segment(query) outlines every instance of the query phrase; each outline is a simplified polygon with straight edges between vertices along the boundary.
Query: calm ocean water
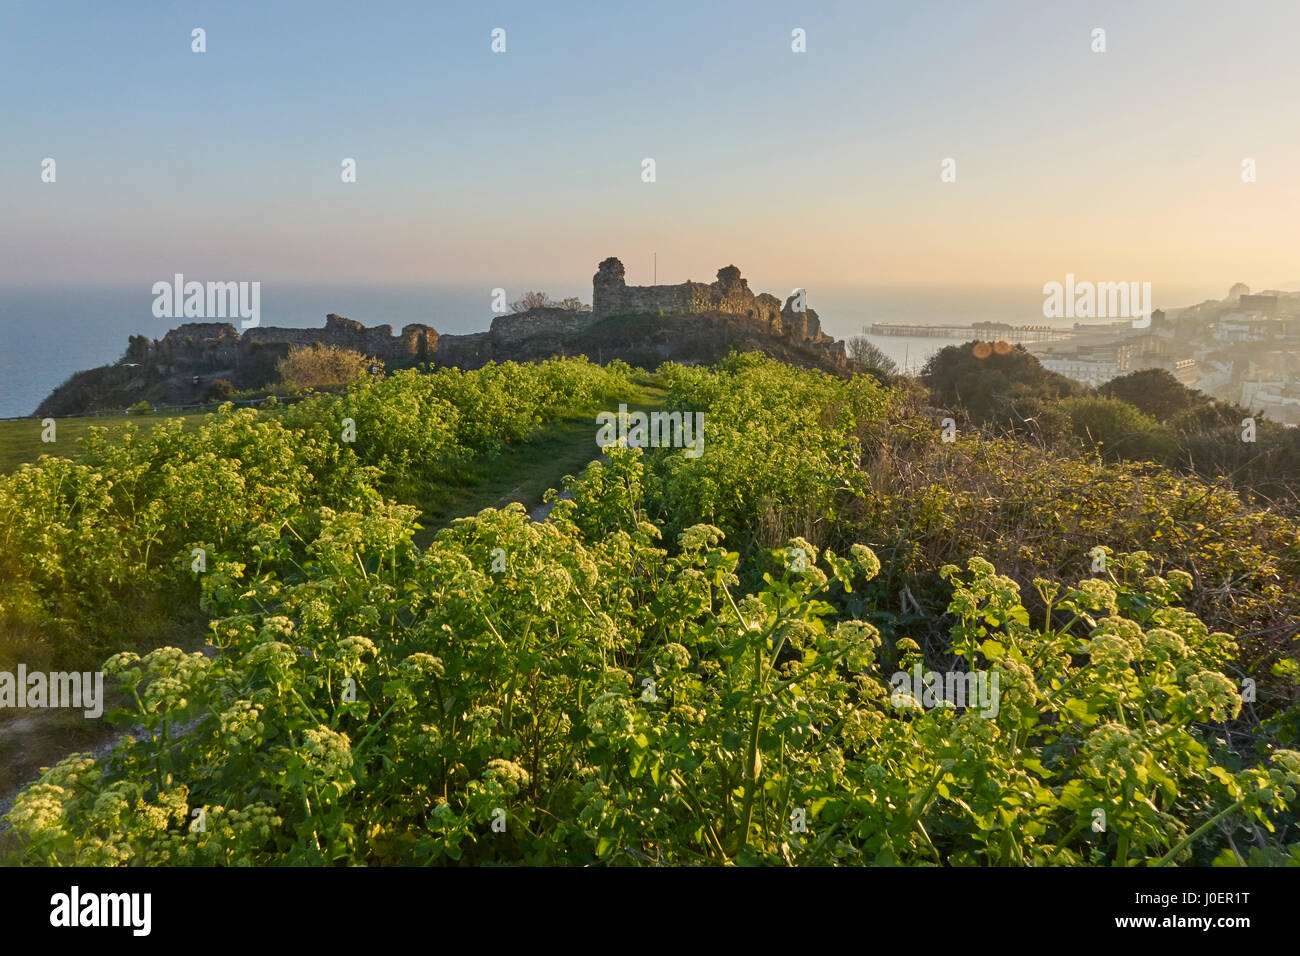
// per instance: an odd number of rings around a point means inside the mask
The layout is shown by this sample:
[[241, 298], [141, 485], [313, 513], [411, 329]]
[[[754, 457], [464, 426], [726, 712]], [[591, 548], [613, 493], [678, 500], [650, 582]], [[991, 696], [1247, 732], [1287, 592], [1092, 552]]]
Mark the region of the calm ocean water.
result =
[[[153, 317], [150, 289], [89, 287], [48, 289], [0, 288], [0, 418], [30, 415], [42, 399], [74, 372], [115, 362], [124, 354], [130, 334], [159, 338], [181, 321]], [[369, 325], [388, 324], [396, 330], [408, 323], [427, 323], [442, 333], [458, 334], [486, 330], [492, 321], [490, 290], [476, 286], [380, 287], [376, 286], [298, 287], [262, 284], [261, 325], [323, 328], [325, 314], [334, 312]], [[1042, 295], [1036, 288], [1013, 289], [841, 288], [809, 291], [809, 306], [818, 312], [827, 333], [846, 339], [872, 322], [951, 323], [966, 324], [977, 321], [1042, 323]], [[903, 368], [917, 370], [932, 353], [953, 341], [926, 337], [876, 337], [872, 340]], [[555, 296], [578, 294], [590, 301], [590, 287], [585, 290], [551, 289]]]
[[[58, 385], [75, 372], [119, 361], [126, 349], [129, 336], [143, 334], [155, 339], [185, 321], [153, 317], [153, 297], [147, 288], [24, 289], [0, 288], [0, 418], [28, 415]], [[389, 324], [397, 331], [405, 324], [426, 323], [447, 334], [486, 330], [492, 318], [490, 291], [477, 287], [383, 288], [366, 286], [293, 288], [263, 283], [260, 304], [262, 326], [323, 327], [326, 314], [333, 312], [370, 325]]]

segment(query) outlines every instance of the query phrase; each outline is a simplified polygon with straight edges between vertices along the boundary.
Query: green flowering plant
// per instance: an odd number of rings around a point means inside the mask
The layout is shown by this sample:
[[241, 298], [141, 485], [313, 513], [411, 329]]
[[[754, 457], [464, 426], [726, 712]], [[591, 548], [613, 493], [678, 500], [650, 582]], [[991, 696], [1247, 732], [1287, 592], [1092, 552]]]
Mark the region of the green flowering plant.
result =
[[[686, 526], [667, 547], [645, 512], [646, 460], [642, 449], [619, 449], [586, 473], [543, 524], [516, 505], [456, 521], [423, 550], [413, 547], [414, 512], [396, 505], [359, 514], [321, 511], [319, 529], [290, 571], [264, 568], [210, 600], [224, 615], [213, 624], [212, 658], [169, 650], [116, 656], [106, 668], [130, 693], [121, 720], [149, 731], [123, 740], [109, 761], [70, 757], [21, 794], [9, 816], [26, 862], [130, 864], [474, 864], [478, 863], [1055, 865], [1226, 862], [1220, 843], [1233, 826], [1271, 832], [1296, 801], [1300, 754], [1278, 748], [1246, 767], [1215, 731], [1242, 708], [1240, 694], [1225, 671], [1236, 645], [1177, 604], [1187, 582], [1153, 574], [1144, 555], [1116, 556], [1111, 575], [1066, 588], [1040, 584], [1046, 615], [1032, 623], [1014, 583], [982, 559], [942, 570], [952, 585], [951, 648], [963, 667], [999, 676], [997, 707], [893, 706], [881, 654], [885, 639], [854, 602], [881, 569], [873, 550], [856, 544], [844, 556], [798, 536], [768, 551], [753, 587], [741, 588], [741, 560], [716, 525]], [[906, 638], [894, 642], [900, 664], [924, 664], [922, 648]], [[491, 571], [496, 548], [510, 554], [508, 573]], [[1291, 858], [1279, 842], [1267, 861]]]
[[[124, 594], [179, 594], [213, 618], [207, 655], [172, 648], [115, 654], [104, 667], [127, 703], [111, 718], [132, 731], [104, 761], [73, 754], [19, 794], [10, 815], [19, 862], [66, 865], [471, 865], [488, 863], [638, 865], [1142, 865], [1300, 863], [1292, 832], [1300, 770], [1292, 712], [1276, 712], [1253, 752], [1231, 747], [1227, 723], [1242, 720], [1245, 629], [1221, 612], [1205, 617], [1206, 589], [1165, 560], [1171, 540], [1217, 574], [1249, 576], [1248, 619], [1281, 593], [1286, 525], [1268, 518], [1251, 525], [1213, 492], [1199, 531], [1144, 486], [1124, 484], [1152, 515], [1151, 552], [1107, 549], [1107, 571], [1069, 586], [1040, 577], [1029, 604], [1002, 567], [1081, 567], [1073, 545], [1044, 545], [1072, 520], [1095, 542], [1103, 517], [1089, 498], [1059, 512], [1003, 500], [1002, 524], [1039, 521], [1047, 536], [953, 564], [934, 543], [960, 541], [988, 496], [933, 486], [904, 504], [867, 470], [889, 402], [876, 384], [795, 370], [756, 356], [734, 356], [715, 370], [667, 366], [661, 373], [671, 410], [706, 413], [705, 455], [691, 459], [680, 449], [617, 449], [573, 480], [544, 523], [514, 505], [454, 521], [425, 547], [415, 545], [419, 507], [432, 492], [572, 405], [617, 394], [628, 370], [572, 361], [393, 376], [277, 410], [225, 410], [191, 434], [172, 424], [114, 445], [93, 434], [83, 465], [55, 458], [0, 481], [0, 539], [13, 574], [0, 585], [0, 613], [43, 622], [65, 647], [93, 625], [120, 636], [127, 612], [111, 610]], [[918, 643], [882, 601], [910, 573], [947, 583], [922, 598], [935, 629]], [[961, 708], [890, 690], [899, 675], [942, 665], [977, 696]], [[1091, 481], [1096, 473], [1073, 464], [1024, 482]], [[1295, 679], [1294, 662], [1274, 660], [1267, 671], [1279, 686]], [[338, 441], [340, 418], [354, 418], [358, 441]], [[190, 547], [202, 543], [208, 570], [192, 570]], [[1234, 527], [1239, 553], [1213, 535]]]

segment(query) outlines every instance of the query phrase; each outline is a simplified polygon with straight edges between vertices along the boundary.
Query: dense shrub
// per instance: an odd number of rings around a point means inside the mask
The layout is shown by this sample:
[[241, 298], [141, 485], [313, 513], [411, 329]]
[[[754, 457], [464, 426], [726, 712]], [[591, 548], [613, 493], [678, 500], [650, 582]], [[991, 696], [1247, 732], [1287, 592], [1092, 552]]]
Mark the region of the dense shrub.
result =
[[[224, 411], [192, 434], [175, 422], [114, 445], [96, 433], [78, 463], [48, 458], [0, 482], [0, 616], [19, 627], [107, 653], [140, 593], [190, 603], [212, 618], [211, 657], [170, 648], [116, 654], [106, 665], [131, 703], [112, 719], [148, 732], [123, 739], [110, 761], [73, 754], [20, 794], [10, 815], [20, 862], [58, 864], [672, 863], [1034, 865], [1300, 862], [1295, 810], [1300, 781], [1294, 660], [1300, 537], [1293, 519], [1158, 465], [1113, 462], [965, 431], [949, 444], [918, 395], [861, 376], [845, 381], [745, 354], [713, 368], [663, 367], [669, 410], [706, 416], [703, 455], [676, 448], [616, 449], [574, 481], [546, 522], [531, 522], [519, 505], [456, 521], [423, 550], [413, 544], [421, 490], [573, 408], [606, 406], [630, 385], [629, 369], [571, 361], [358, 380], [343, 395], [316, 395], [289, 409]], [[1057, 402], [1027, 381], [1011, 381], [1011, 403], [1042, 401], [1112, 439], [1156, 422], [1114, 399]], [[998, 678], [996, 698], [948, 708], [904, 678], [929, 668]], [[206, 572], [193, 575], [188, 550], [201, 542], [209, 552]]]
[[1182, 413], [1209, 405], [1209, 399], [1200, 392], [1187, 388], [1168, 371], [1163, 369], [1154, 368], [1135, 371], [1112, 379], [1098, 389], [1099, 395], [1125, 402], [1161, 423], [1166, 423]]
[[314, 342], [306, 346], [292, 346], [288, 354], [277, 363], [277, 370], [283, 385], [296, 389], [315, 388], [325, 388], [345, 385], [368, 373], [374, 368], [382, 368], [383, 361], [340, 346]]
[[[774, 569], [751, 594], [737, 589], [738, 559], [712, 525], [686, 528], [669, 556], [642, 510], [640, 451], [616, 451], [544, 524], [531, 523], [517, 506], [457, 522], [422, 553], [411, 546], [412, 510], [396, 506], [366, 515], [325, 514], [302, 569], [247, 576], [233, 564], [204, 579], [205, 600], [216, 613], [214, 660], [169, 649], [117, 656], [107, 665], [136, 701], [120, 718], [152, 730], [143, 740], [124, 739], [110, 764], [74, 754], [21, 794], [10, 815], [26, 862], [67, 864], [648, 863], [1107, 864], [1237, 862], [1233, 833], [1257, 834], [1252, 863], [1300, 859], [1296, 844], [1257, 836], [1288, 817], [1300, 787], [1300, 752], [1273, 747], [1243, 768], [1217, 729], [1242, 709], [1236, 681], [1223, 674], [1237, 648], [1178, 605], [1190, 577], [1151, 575], [1141, 554], [1113, 560], [1111, 573], [1064, 588], [1042, 585], [1046, 620], [1032, 623], [1014, 583], [980, 560], [942, 570], [953, 586], [951, 639], [968, 669], [1000, 675], [998, 696], [961, 712], [905, 690], [880, 661], [880, 634], [848, 609], [847, 598], [880, 568], [870, 549], [854, 545], [843, 558], [799, 538], [767, 556]], [[599, 501], [598, 536], [580, 530], [588, 501]], [[509, 555], [505, 571], [491, 569], [497, 548]], [[201, 808], [207, 825], [199, 832], [188, 823]]]
[[1174, 436], [1154, 419], [1122, 400], [1102, 397], [1079, 397], [1062, 400], [1059, 406], [1069, 418], [1072, 434], [1087, 447], [1098, 449], [1107, 460], [1130, 459], [1168, 463], [1176, 456], [1176, 442]]
[[931, 389], [936, 402], [946, 408], [961, 409], [974, 424], [996, 424], [1016, 428], [1032, 417], [1044, 406], [1061, 398], [1082, 394], [1085, 387], [1061, 375], [1048, 371], [1022, 346], [995, 348], [988, 343], [973, 342], [958, 346], [948, 346], [933, 355], [923, 368], [919, 379]]
[[[572, 408], [598, 405], [628, 385], [627, 367], [600, 368], [583, 360], [564, 360], [533, 366], [491, 366], [478, 372], [423, 375], [411, 370], [382, 381], [362, 379], [340, 396], [316, 395], [291, 408], [235, 409], [228, 404], [195, 430], [184, 431], [179, 418], [156, 425], [148, 437], [131, 425], [120, 439], [109, 441], [106, 429], [92, 429], [77, 462], [47, 456], [0, 480], [0, 670], [11, 670], [16, 661], [73, 666], [98, 664], [108, 652], [154, 639], [198, 606], [194, 549], [202, 548], [209, 563], [223, 558], [255, 566], [273, 541], [309, 541], [322, 507], [368, 514], [388, 495], [410, 502], [427, 502], [436, 481], [454, 481], [468, 462], [520, 439]], [[355, 441], [345, 441], [344, 419], [354, 419]]]
[[879, 431], [889, 402], [885, 390], [865, 375], [846, 381], [822, 373], [795, 369], [753, 353], [732, 356], [715, 371], [669, 365], [661, 371], [670, 391], [665, 407], [688, 414], [704, 414], [704, 454], [695, 459], [676, 449], [652, 455], [653, 472], [649, 480], [652, 516], [664, 522], [671, 535], [700, 520], [718, 526], [747, 549], [755, 544], [773, 546], [795, 535], [821, 540], [834, 519], [841, 499], [859, 494], [859, 466], [864, 438]]

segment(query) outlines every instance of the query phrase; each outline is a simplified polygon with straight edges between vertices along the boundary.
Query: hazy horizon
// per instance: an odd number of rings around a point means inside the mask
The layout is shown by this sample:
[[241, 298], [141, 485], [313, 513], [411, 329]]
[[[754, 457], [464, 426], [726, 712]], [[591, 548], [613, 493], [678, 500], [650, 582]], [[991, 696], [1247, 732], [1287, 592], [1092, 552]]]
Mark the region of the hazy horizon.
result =
[[[37, 404], [72, 373], [116, 361], [125, 351], [130, 334], [160, 338], [168, 330], [195, 319], [154, 317], [150, 289], [131, 283], [114, 285], [40, 286], [0, 286], [0, 339], [8, 346], [0, 352], [0, 417], [30, 415]], [[370, 326], [389, 324], [396, 330], [409, 323], [426, 323], [446, 335], [488, 330], [492, 319], [489, 290], [482, 286], [426, 283], [420, 284], [273, 283], [262, 288], [261, 326], [322, 327], [327, 312], [335, 312]], [[1072, 325], [1073, 319], [1047, 320], [1041, 316], [1041, 295], [1036, 289], [1010, 288], [874, 287], [817, 287], [808, 291], [808, 305], [819, 313], [824, 330], [838, 338], [848, 338], [873, 321], [968, 323], [981, 320]], [[930, 352], [948, 343], [942, 339], [877, 338], [877, 344], [901, 364], [919, 365]], [[590, 303], [591, 285], [544, 283], [540, 286], [554, 296], [576, 295]], [[751, 283], [755, 291], [781, 292], [781, 286], [769, 288]], [[506, 288], [523, 290], [529, 283], [507, 281]]]

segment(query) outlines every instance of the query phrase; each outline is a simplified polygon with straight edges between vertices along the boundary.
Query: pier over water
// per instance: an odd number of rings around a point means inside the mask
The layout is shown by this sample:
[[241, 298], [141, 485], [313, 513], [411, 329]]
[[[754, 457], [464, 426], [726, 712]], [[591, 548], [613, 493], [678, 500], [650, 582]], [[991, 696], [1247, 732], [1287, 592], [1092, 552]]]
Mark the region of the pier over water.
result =
[[1013, 343], [1063, 340], [1075, 337], [1077, 330], [1043, 325], [1022, 325], [1016, 326], [1006, 323], [980, 322], [962, 325], [888, 323], [876, 322], [869, 327], [872, 335], [895, 336], [937, 337], [957, 339], [1001, 340]]

